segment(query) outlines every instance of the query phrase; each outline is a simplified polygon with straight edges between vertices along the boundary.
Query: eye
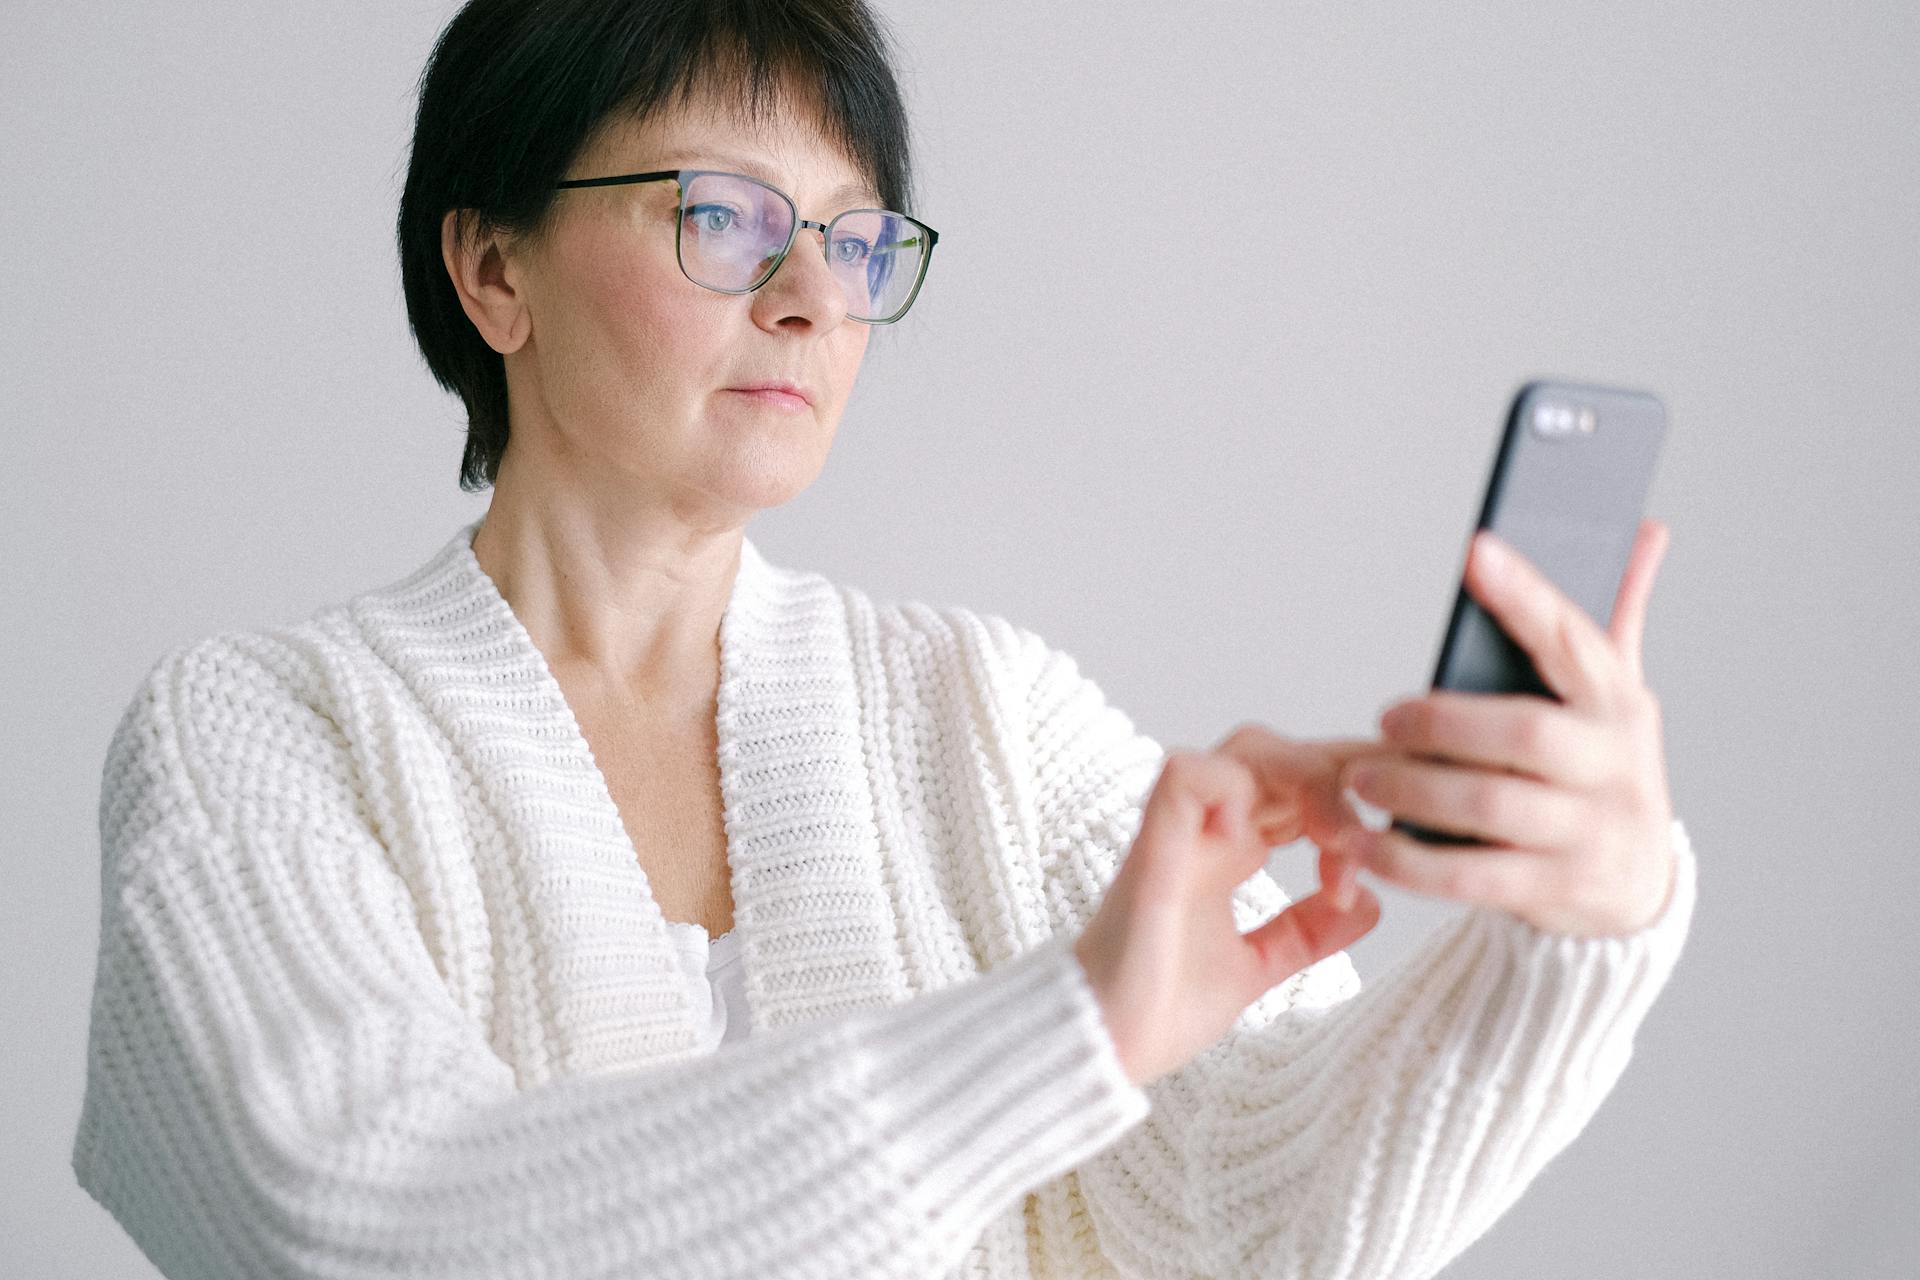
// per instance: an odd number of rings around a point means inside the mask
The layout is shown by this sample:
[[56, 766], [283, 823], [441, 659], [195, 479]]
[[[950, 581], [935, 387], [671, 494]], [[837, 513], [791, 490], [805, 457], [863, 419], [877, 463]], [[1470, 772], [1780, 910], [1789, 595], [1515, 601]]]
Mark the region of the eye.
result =
[[686, 216], [696, 231], [705, 234], [725, 232], [732, 229], [738, 218], [737, 211], [725, 205], [708, 203], [692, 206], [686, 210]]
[[867, 241], [857, 236], [843, 234], [835, 239], [833, 249], [836, 261], [844, 265], [855, 265], [863, 262], [871, 255], [872, 247]]

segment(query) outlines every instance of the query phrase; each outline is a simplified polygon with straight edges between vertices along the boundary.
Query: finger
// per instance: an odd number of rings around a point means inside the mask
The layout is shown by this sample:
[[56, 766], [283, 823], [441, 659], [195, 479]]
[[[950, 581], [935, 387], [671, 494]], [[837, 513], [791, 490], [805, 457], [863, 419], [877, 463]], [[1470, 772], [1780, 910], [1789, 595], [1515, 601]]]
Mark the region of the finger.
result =
[[1408, 757], [1372, 762], [1346, 779], [1360, 798], [1391, 812], [1397, 818], [1431, 828], [1478, 838], [1490, 844], [1545, 850], [1566, 847], [1581, 837], [1589, 823], [1588, 811], [1577, 795], [1556, 786], [1513, 774]]
[[1642, 646], [1647, 608], [1654, 580], [1670, 540], [1670, 531], [1663, 521], [1645, 520], [1642, 524], [1613, 608], [1610, 633], [1627, 671], [1636, 682], [1643, 682]]
[[[1257, 787], [1249, 770], [1235, 758], [1213, 752], [1177, 751], [1168, 755], [1146, 801], [1134, 846], [1153, 860], [1172, 859], [1163, 869], [1177, 881], [1204, 890], [1223, 882], [1237, 885], [1264, 864], [1265, 852], [1251, 837], [1249, 818]], [[1200, 838], [1218, 841], [1229, 853], [1212, 864], [1193, 864], [1183, 858]]]
[[1386, 708], [1379, 721], [1384, 739], [1410, 755], [1427, 756], [1462, 764], [1508, 770], [1571, 789], [1584, 790], [1600, 785], [1608, 776], [1608, 745], [1595, 720], [1536, 696], [1437, 690]]
[[1261, 958], [1267, 989], [1357, 941], [1377, 924], [1381, 915], [1380, 898], [1364, 885], [1356, 885], [1356, 897], [1351, 909], [1341, 909], [1326, 889], [1286, 906], [1277, 916], [1242, 936]]
[[1323, 845], [1359, 821], [1358, 815], [1340, 794], [1340, 770], [1352, 760], [1388, 752], [1387, 744], [1369, 739], [1293, 740], [1256, 723], [1240, 724], [1215, 750], [1245, 764], [1257, 784], [1253, 821], [1270, 847], [1305, 836]]
[[1529, 654], [1544, 683], [1566, 703], [1582, 709], [1604, 710], [1609, 690], [1621, 681], [1620, 664], [1610, 639], [1580, 605], [1568, 598], [1540, 569], [1489, 530], [1481, 529], [1475, 534], [1466, 575], [1469, 591], [1516, 643]]
[[1215, 811], [1250, 813], [1256, 787], [1250, 771], [1235, 759], [1212, 751], [1174, 750], [1165, 757], [1159, 775], [1149, 795], [1142, 819], [1143, 834], [1152, 826], [1165, 828], [1160, 835], [1190, 835], [1205, 829], [1217, 832], [1220, 820]]
[[1352, 910], [1358, 900], [1358, 875], [1360, 867], [1358, 858], [1330, 848], [1324, 848], [1319, 851], [1318, 860], [1320, 891], [1329, 894], [1334, 905], [1343, 911]]
[[1369, 834], [1359, 858], [1365, 869], [1382, 880], [1421, 895], [1492, 906], [1515, 914], [1536, 898], [1551, 855], [1532, 850], [1473, 845], [1434, 847], [1399, 832], [1390, 830]]
[[1288, 784], [1281, 764], [1270, 758], [1272, 750], [1263, 739], [1275, 740], [1284, 744], [1286, 740], [1258, 725], [1243, 722], [1213, 748], [1214, 754], [1235, 760], [1246, 768], [1254, 783], [1249, 819], [1251, 825], [1265, 847], [1288, 843], [1300, 834], [1300, 807], [1297, 787]]

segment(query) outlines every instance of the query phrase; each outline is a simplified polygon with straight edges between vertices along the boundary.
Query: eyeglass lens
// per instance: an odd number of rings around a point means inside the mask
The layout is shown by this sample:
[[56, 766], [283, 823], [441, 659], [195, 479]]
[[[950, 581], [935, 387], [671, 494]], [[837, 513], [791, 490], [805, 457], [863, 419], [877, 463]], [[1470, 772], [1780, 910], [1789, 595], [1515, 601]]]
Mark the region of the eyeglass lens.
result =
[[[696, 284], [736, 293], [758, 286], [770, 273], [794, 226], [794, 208], [780, 192], [755, 180], [735, 175], [700, 173], [684, 183], [678, 239], [681, 268]], [[926, 255], [926, 238], [914, 220], [890, 211], [865, 209], [844, 212], [830, 224], [826, 245], [827, 264], [846, 292], [849, 317], [865, 320], [892, 320], [912, 299]]]

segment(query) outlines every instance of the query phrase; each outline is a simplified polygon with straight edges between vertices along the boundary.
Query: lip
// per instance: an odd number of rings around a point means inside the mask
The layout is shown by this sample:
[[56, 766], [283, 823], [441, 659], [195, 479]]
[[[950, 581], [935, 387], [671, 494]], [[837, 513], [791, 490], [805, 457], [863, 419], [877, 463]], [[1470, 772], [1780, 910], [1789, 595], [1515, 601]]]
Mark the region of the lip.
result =
[[729, 387], [727, 390], [751, 395], [756, 399], [769, 403], [796, 408], [802, 405], [811, 406], [814, 402], [814, 397], [808, 389], [791, 381], [769, 380]]

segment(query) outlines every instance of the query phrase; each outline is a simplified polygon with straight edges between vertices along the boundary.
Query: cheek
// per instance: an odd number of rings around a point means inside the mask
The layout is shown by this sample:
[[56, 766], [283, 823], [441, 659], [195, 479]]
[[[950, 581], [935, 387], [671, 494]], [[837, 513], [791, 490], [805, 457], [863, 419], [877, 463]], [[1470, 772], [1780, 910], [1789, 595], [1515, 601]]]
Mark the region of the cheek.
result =
[[568, 276], [573, 285], [560, 319], [571, 349], [593, 361], [600, 376], [623, 387], [654, 386], [673, 381], [703, 367], [716, 345], [708, 332], [719, 318], [681, 273], [670, 251], [663, 257], [583, 244], [568, 258]]

